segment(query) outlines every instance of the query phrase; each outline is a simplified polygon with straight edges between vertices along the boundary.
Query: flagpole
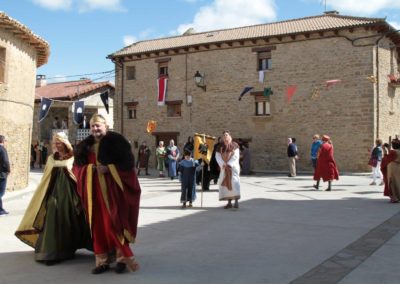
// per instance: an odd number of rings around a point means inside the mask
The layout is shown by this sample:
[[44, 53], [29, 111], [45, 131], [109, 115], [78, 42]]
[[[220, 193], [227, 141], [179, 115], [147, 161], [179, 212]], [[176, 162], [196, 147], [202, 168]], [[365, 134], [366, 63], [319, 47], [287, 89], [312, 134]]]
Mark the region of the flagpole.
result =
[[[204, 183], [204, 156], [202, 159], [202, 163], [201, 167], [202, 171], [201, 184], [201, 208], [203, 208], [203, 199]], [[203, 139], [203, 143], [207, 142], [206, 141], [205, 138], [205, 134], [203, 134], [202, 139]]]

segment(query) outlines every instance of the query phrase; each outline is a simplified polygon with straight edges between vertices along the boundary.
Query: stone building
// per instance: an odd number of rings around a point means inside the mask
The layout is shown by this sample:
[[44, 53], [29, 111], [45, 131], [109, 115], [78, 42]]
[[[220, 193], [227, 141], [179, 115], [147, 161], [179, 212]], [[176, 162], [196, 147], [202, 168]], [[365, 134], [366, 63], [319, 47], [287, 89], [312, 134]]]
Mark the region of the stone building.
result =
[[[35, 108], [33, 120], [32, 143], [36, 144], [41, 142], [44, 143], [51, 141], [54, 132], [62, 131], [66, 132], [72, 145], [89, 135], [89, 129], [80, 129], [80, 125], [74, 122], [74, 102], [79, 101], [83, 101], [84, 105], [84, 109], [83, 113], [86, 117], [88, 122], [93, 114], [98, 113], [103, 115], [108, 121], [110, 128], [113, 128], [113, 107], [114, 85], [108, 81], [96, 82], [86, 78], [81, 78], [80, 80], [54, 83], [47, 84], [46, 79], [44, 75], [38, 75], [36, 83]], [[46, 117], [39, 123], [39, 116], [41, 104], [41, 98], [46, 98], [51, 100], [52, 104]], [[100, 95], [108, 91], [108, 113]], [[57, 127], [53, 125], [56, 117], [58, 120]], [[62, 122], [64, 119], [64, 127]]]
[[11, 172], [7, 184], [7, 188], [12, 190], [22, 188], [27, 186], [28, 180], [32, 126], [32, 122], [34, 106], [35, 86], [36, 69], [41, 66], [47, 63], [50, 51], [49, 44], [21, 23], [13, 19], [4, 13], [0, 11], [0, 133], [6, 136], [7, 142], [6, 146], [8, 151], [11, 164]]
[[[383, 19], [346, 16], [340, 15], [336, 12], [328, 12], [322, 15], [266, 24], [198, 33], [188, 30], [184, 35], [137, 42], [109, 55], [117, 70], [114, 127], [132, 140], [139, 143], [144, 140], [154, 148], [158, 140], [176, 139], [180, 148], [186, 142], [186, 138], [196, 132], [220, 137], [223, 130], [229, 129], [234, 137], [249, 141], [252, 154], [252, 169], [256, 171], [267, 170], [288, 170], [287, 159], [287, 137], [296, 137], [300, 156], [298, 170], [311, 170], [310, 159], [310, 149], [313, 133], [329, 134], [333, 141], [337, 163], [341, 171], [367, 171], [368, 152], [377, 136], [387, 142], [394, 134], [399, 134], [400, 104], [399, 56], [400, 50], [400, 34]], [[159, 77], [168, 79], [165, 105], [157, 106], [157, 81]], [[146, 133], [147, 120], [157, 120], [157, 127], [151, 136]], [[239, 100], [239, 95], [246, 86], [254, 88]], [[195, 83], [194, 76], [198, 77], [199, 81]]]

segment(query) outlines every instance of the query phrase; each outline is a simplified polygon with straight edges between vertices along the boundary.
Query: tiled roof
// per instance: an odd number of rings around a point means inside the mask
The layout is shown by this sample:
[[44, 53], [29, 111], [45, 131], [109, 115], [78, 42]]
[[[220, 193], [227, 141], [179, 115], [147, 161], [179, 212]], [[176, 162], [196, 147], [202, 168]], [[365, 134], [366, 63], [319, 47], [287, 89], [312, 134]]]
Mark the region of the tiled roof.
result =
[[203, 44], [217, 43], [229, 41], [252, 39], [297, 34], [303, 33], [333, 30], [378, 24], [386, 24], [385, 19], [381, 18], [370, 18], [346, 16], [328, 13], [323, 15], [296, 19], [272, 23], [249, 26], [237, 28], [212, 31], [172, 37], [137, 42], [118, 51], [108, 57], [115, 57], [177, 48], [181, 48]]
[[101, 88], [108, 87], [114, 90], [114, 85], [108, 81], [102, 82], [93, 82], [88, 79], [84, 79], [86, 80], [73, 81], [58, 83], [54, 83], [50, 84], [40, 87], [36, 87], [35, 94], [35, 99], [37, 100], [43, 97], [51, 99], [64, 100], [72, 100], [80, 96], [84, 96], [88, 94]]
[[0, 11], [0, 22], [1, 28], [9, 31], [14, 34], [14, 36], [23, 40], [29, 43], [36, 50], [38, 59], [37, 62], [37, 68], [47, 63], [50, 52], [50, 47], [47, 41], [36, 35], [28, 28], [24, 25], [17, 21], [18, 20], [13, 19], [3, 12]]

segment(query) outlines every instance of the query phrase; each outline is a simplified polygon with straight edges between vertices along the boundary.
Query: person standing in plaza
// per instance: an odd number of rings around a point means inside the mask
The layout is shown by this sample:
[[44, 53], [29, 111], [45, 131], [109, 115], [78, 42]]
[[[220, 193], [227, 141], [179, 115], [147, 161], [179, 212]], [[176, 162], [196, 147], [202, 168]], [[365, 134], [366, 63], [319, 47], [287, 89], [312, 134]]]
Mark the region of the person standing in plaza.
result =
[[296, 142], [292, 140], [295, 138], [288, 138], [287, 141], [288, 144], [287, 151], [289, 166], [289, 173], [288, 177], [296, 177], [296, 167], [297, 151], [297, 147], [295, 143]]
[[313, 187], [318, 190], [319, 186], [320, 180], [322, 178], [324, 182], [328, 182], [328, 187], [325, 191], [331, 191], [331, 186], [332, 180], [339, 180], [339, 174], [334, 157], [334, 151], [332, 143], [330, 137], [327, 135], [322, 135], [322, 143], [319, 150], [317, 161], [316, 169], [314, 173], [314, 178], [317, 182]]
[[172, 181], [177, 175], [177, 162], [179, 158], [180, 154], [179, 148], [174, 144], [174, 140], [172, 139], [171, 139], [168, 147], [167, 148], [168, 168], [168, 175], [171, 179]]
[[317, 157], [319, 149], [322, 143], [321, 139], [320, 141], [320, 136], [317, 134], [316, 134], [312, 136], [313, 141], [311, 147], [311, 160], [312, 166], [315, 172], [315, 170], [317, 162]]
[[159, 175], [160, 177], [164, 177], [166, 175], [164, 175], [166, 159], [167, 150], [166, 149], [164, 146], [164, 141], [159, 141], [159, 144], [157, 148], [156, 149], [157, 167], [157, 168], [159, 171]]
[[220, 169], [217, 161], [216, 160], [216, 155], [217, 151], [222, 144], [222, 138], [220, 137], [217, 138], [217, 143], [214, 144], [213, 151], [211, 156], [210, 165], [210, 169], [211, 177], [213, 180], [215, 185], [216, 183], [217, 185], [218, 178], [220, 173]]
[[383, 174], [384, 178], [384, 196], [389, 196], [392, 203], [398, 203], [400, 200], [400, 139], [397, 137], [391, 141], [391, 144], [393, 149], [389, 151], [387, 155], [384, 156], [381, 165], [381, 170]]
[[192, 136], [189, 136], [186, 143], [185, 143], [183, 148], [183, 152], [185, 152], [185, 150], [189, 151], [193, 156], [194, 146], [194, 141]]
[[84, 212], [82, 208], [79, 196], [76, 191], [76, 179], [72, 172], [73, 160], [73, 149], [64, 132], [60, 132], [54, 135], [53, 142], [55, 149], [55, 153], [49, 156], [44, 171], [42, 178], [27, 208], [20, 224], [15, 234], [19, 239], [30, 246], [35, 249], [35, 260], [50, 265], [68, 259], [73, 258], [76, 250], [82, 248], [92, 249], [89, 225], [86, 221]]
[[146, 175], [150, 175], [148, 172], [148, 167], [149, 159], [151, 152], [145, 141], [144, 140], [139, 148], [138, 152], [137, 165], [137, 170], [138, 168], [137, 174], [140, 175], [141, 168], [142, 169], [144, 169]]
[[92, 274], [100, 274], [110, 269], [110, 265], [113, 261], [117, 261], [115, 273], [123, 273], [127, 267], [132, 271], [138, 270], [139, 266], [135, 259], [129, 244], [134, 242], [136, 238], [141, 190], [135, 170], [135, 165], [130, 143], [120, 134], [108, 130], [108, 126], [105, 119], [102, 115], [96, 114], [90, 119], [91, 134], [77, 145], [75, 155], [74, 172], [77, 179], [77, 190], [81, 198], [91, 230], [96, 263], [96, 267], [92, 270]]
[[218, 182], [219, 186], [219, 201], [226, 200], [229, 202], [223, 207], [226, 209], [232, 208], [232, 200], [236, 201], [233, 206], [235, 208], [239, 208], [238, 200], [240, 199], [240, 166], [239, 162], [240, 156], [239, 145], [235, 142], [232, 141], [232, 137], [229, 131], [223, 131], [223, 141], [216, 153], [216, 159], [220, 168], [220, 174]]
[[184, 150], [184, 158], [179, 163], [178, 169], [181, 174], [181, 196], [180, 200], [182, 204], [181, 208], [186, 208], [186, 203], [189, 202], [188, 207], [192, 207], [192, 203], [195, 199], [196, 195], [196, 169], [200, 163], [192, 158], [192, 153], [188, 150]]
[[8, 175], [10, 174], [10, 164], [7, 149], [6, 151], [5, 145], [6, 139], [4, 135], [0, 135], [0, 215], [7, 215], [9, 212], [4, 209], [2, 198], [4, 196], [6, 188]]
[[375, 144], [375, 146], [371, 152], [369, 163], [369, 164], [372, 168], [372, 175], [373, 181], [369, 184], [372, 185], [376, 185], [376, 180], [378, 177], [381, 181], [379, 185], [384, 185], [384, 182], [382, 173], [380, 167], [381, 169], [381, 164], [383, 156], [382, 144], [382, 140], [380, 139], [376, 139]]

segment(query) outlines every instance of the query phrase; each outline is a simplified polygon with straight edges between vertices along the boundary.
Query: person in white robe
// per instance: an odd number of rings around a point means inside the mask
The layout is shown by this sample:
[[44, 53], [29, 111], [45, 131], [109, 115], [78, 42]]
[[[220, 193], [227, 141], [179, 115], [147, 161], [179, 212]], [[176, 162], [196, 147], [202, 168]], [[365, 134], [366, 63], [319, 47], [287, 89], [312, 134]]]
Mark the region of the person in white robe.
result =
[[[219, 148], [216, 153], [216, 159], [218, 164], [220, 168], [220, 173], [218, 181], [219, 189], [219, 200], [227, 200], [228, 202], [224, 207], [225, 209], [232, 208], [239, 208], [238, 200], [240, 199], [240, 170], [239, 157], [240, 159], [239, 145], [235, 142], [232, 141], [232, 137], [229, 131], [223, 131], [223, 142]], [[234, 200], [234, 204], [232, 207], [232, 200]]]

